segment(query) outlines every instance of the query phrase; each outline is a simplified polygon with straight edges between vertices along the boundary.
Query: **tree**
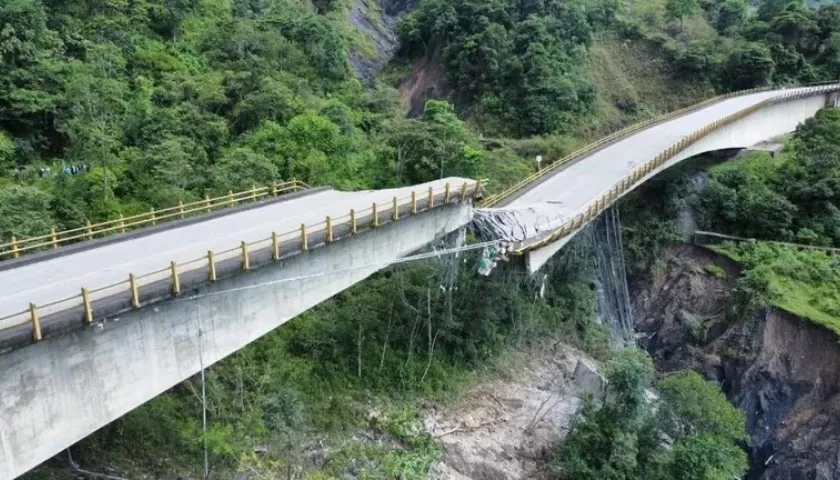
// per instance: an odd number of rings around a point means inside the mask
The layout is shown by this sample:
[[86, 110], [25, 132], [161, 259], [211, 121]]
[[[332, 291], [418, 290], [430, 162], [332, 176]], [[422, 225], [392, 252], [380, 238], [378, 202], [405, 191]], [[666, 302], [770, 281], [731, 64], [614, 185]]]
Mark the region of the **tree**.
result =
[[772, 19], [769, 24], [770, 32], [779, 36], [785, 44], [790, 45], [798, 51], [806, 53], [810, 53], [815, 51], [819, 43], [820, 35], [820, 28], [814, 20], [812, 11], [805, 6], [795, 3], [791, 3], [775, 16]]
[[227, 150], [223, 153], [222, 158], [211, 169], [209, 173], [215, 192], [220, 194], [225, 193], [229, 190], [242, 191], [250, 188], [268, 185], [279, 177], [277, 167], [266, 157], [246, 148], [239, 147]]
[[724, 34], [732, 34], [740, 31], [744, 24], [747, 18], [747, 3], [743, 0], [724, 0], [718, 7], [715, 26], [718, 31]]
[[23, 186], [11, 186], [0, 190], [0, 237], [4, 243], [13, 236], [22, 237], [43, 235], [57, 224], [50, 213], [51, 209], [52, 196], [35, 187]]
[[10, 174], [15, 165], [15, 145], [11, 138], [4, 132], [0, 131], [0, 176], [6, 176]]
[[37, 62], [43, 51], [45, 36], [51, 35], [46, 26], [46, 15], [42, 5], [38, 2], [33, 0], [9, 0], [0, 5], [0, 31], [4, 32], [0, 38], [0, 57], [5, 68], [12, 69], [29, 66]]
[[482, 153], [475, 145], [477, 141], [469, 131], [466, 125], [457, 116], [452, 105], [443, 101], [428, 101], [425, 106], [424, 117], [420, 119], [410, 119], [394, 122], [386, 137], [386, 141], [392, 149], [394, 157], [394, 170], [400, 182], [419, 183], [449, 176], [478, 177], [483, 158]]
[[840, 5], [834, 4], [829, 4], [827, 5], [822, 5], [819, 7], [814, 15], [814, 20], [819, 28], [822, 39], [824, 40], [831, 36], [835, 32], [840, 32]]
[[727, 61], [724, 77], [724, 81], [729, 90], [741, 90], [764, 85], [769, 82], [775, 70], [775, 65], [769, 51], [766, 46], [753, 42], [745, 45], [733, 51]]
[[736, 444], [746, 439], [744, 414], [732, 406], [723, 395], [718, 386], [704, 380], [696, 372], [681, 371], [664, 378], [658, 384], [662, 402], [658, 413], [661, 428], [674, 442], [673, 456], [668, 469], [673, 477], [691, 480], [726, 480], [740, 477], [747, 469], [746, 454]]
[[568, 1], [548, 0], [469, 0], [453, 3], [449, 0], [424, 1], [402, 24], [406, 49], [413, 51], [443, 51], [450, 82], [456, 89], [457, 108], [473, 106], [485, 130], [524, 136], [553, 132], [573, 121], [575, 114], [586, 112], [595, 102], [594, 90], [582, 69], [586, 48], [591, 42], [594, 24], [611, 22], [619, 2], [607, 0], [596, 6], [577, 0]]
[[150, 146], [139, 154], [139, 158], [132, 162], [127, 173], [133, 180], [126, 183], [137, 190], [133, 193], [135, 197], [159, 208], [174, 205], [179, 201], [187, 202], [198, 197], [193, 191], [206, 183], [205, 173], [196, 168], [206, 164], [206, 154], [193, 140], [182, 137], [167, 136], [158, 143]]
[[[704, 381], [697, 373], [684, 371], [670, 375], [659, 382], [660, 398], [656, 404], [646, 402], [645, 389], [652, 376], [652, 363], [645, 353], [635, 349], [626, 349], [618, 352], [606, 369], [607, 395], [600, 407], [590, 398], [586, 400], [554, 463], [563, 478], [581, 480], [621, 479], [626, 480], [663, 480], [675, 478], [686, 478], [692, 480], [727, 480], [740, 477], [747, 469], [746, 455], [736, 444], [746, 439], [744, 414], [728, 403], [717, 385]], [[667, 437], [672, 441], [667, 448], [662, 441]]]
[[758, 9], [758, 18], [765, 22], [769, 22], [787, 7], [791, 5], [796, 6], [803, 6], [803, 0], [766, 0], [761, 2]]
[[599, 407], [592, 398], [587, 398], [564, 443], [555, 464], [559, 469], [563, 478], [579, 480], [591, 480], [612, 478], [641, 479], [645, 468], [651, 465], [639, 465], [639, 459], [648, 457], [648, 452], [640, 452], [640, 447], [648, 447], [647, 442], [640, 440], [644, 424], [648, 423], [649, 411], [645, 404], [645, 392], [653, 373], [652, 360], [643, 352], [636, 349], [624, 349], [617, 352], [608, 366], [606, 373], [608, 395], [603, 405]]
[[666, 18], [673, 20], [678, 19], [680, 20], [680, 31], [683, 27], [684, 17], [696, 14], [699, 10], [699, 5], [696, 0], [666, 0], [665, 6]]

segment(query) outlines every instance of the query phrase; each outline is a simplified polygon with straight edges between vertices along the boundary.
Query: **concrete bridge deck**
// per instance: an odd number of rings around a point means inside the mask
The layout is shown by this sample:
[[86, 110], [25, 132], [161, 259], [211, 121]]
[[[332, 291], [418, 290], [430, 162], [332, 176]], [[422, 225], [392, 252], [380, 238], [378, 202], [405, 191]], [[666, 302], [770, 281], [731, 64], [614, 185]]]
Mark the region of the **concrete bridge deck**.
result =
[[[539, 244], [541, 240], [550, 235], [575, 218], [585, 214], [606, 193], [627, 179], [632, 173], [681, 140], [686, 139], [699, 130], [750, 109], [761, 107], [744, 117], [710, 131], [641, 176], [616, 196], [616, 200], [661, 171], [689, 157], [715, 150], [745, 148], [792, 131], [802, 122], [832, 101], [832, 94], [840, 89], [840, 84], [772, 90], [729, 98], [653, 125], [633, 133], [575, 161], [505, 199], [495, 206], [516, 213], [516, 228], [502, 237], [519, 243], [519, 248], [526, 251], [529, 271], [535, 272], [581, 229], [577, 228], [560, 238], [556, 238], [548, 245]], [[781, 96], [792, 97], [777, 103], [767, 103]]]
[[[0, 263], [0, 340], [9, 335], [8, 328], [30, 321], [26, 312], [31, 302], [41, 306], [63, 298], [78, 296], [82, 287], [91, 289], [126, 281], [130, 274], [139, 275], [159, 271], [156, 280], [165, 279], [169, 274], [163, 270], [173, 261], [181, 265], [200, 258], [209, 251], [222, 252], [237, 248], [242, 241], [251, 243], [267, 239], [273, 231], [281, 235], [281, 243], [300, 243], [300, 224], [311, 226], [309, 234], [323, 239], [323, 223], [327, 216], [346, 222], [351, 209], [358, 213], [358, 225], [365, 225], [372, 220], [372, 204], [380, 204], [378, 215], [384, 221], [391, 216], [390, 201], [395, 197], [401, 200], [403, 209], [408, 196], [414, 191], [422, 207], [427, 200], [426, 193], [432, 187], [439, 203], [443, 196], [443, 187], [448, 183], [452, 189], [451, 196], [456, 199], [464, 182], [475, 186], [475, 181], [461, 178], [447, 178], [418, 186], [371, 191], [342, 192], [329, 189], [321, 189], [286, 200], [282, 197], [260, 205], [251, 205], [228, 214], [205, 220], [199, 219], [182, 224], [174, 223], [165, 225], [155, 233], [147, 234], [140, 230], [122, 240], [100, 246], [93, 242], [78, 251], [65, 254], [60, 250], [42, 260], [36, 256]], [[67, 305], [60, 304], [38, 310], [41, 316], [48, 316], [51, 312], [66, 309]], [[95, 301], [117, 293], [116, 288], [93, 294], [91, 300]], [[232, 252], [231, 257], [237, 257], [239, 252]]]

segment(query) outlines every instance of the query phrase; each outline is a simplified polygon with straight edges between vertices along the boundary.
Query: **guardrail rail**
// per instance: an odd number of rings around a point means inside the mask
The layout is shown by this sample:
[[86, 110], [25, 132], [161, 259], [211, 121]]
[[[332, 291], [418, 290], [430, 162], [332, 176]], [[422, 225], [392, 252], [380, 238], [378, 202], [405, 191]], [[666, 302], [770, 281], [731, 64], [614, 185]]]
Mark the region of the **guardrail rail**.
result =
[[52, 228], [50, 233], [34, 237], [22, 238], [11, 237], [10, 241], [0, 244], [0, 260], [19, 257], [25, 254], [48, 249], [57, 249], [62, 246], [113, 234], [122, 233], [143, 227], [156, 225], [161, 222], [183, 219], [188, 217], [238, 205], [248, 201], [256, 201], [266, 197], [275, 196], [306, 190], [310, 188], [306, 183], [294, 179], [286, 182], [273, 182], [270, 186], [254, 187], [249, 190], [235, 193], [231, 191], [226, 195], [213, 198], [207, 197], [203, 200], [187, 203], [180, 202], [175, 206], [159, 210], [152, 208], [147, 212], [126, 217], [121, 214], [118, 218], [92, 224], [88, 219], [85, 226], [61, 231]]

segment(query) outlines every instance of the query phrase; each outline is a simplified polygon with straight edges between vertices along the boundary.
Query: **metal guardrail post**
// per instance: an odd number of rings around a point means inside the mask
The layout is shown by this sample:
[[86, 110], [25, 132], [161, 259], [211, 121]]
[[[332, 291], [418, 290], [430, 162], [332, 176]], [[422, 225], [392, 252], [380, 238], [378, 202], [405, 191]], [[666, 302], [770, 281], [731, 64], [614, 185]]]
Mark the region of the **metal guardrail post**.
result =
[[51, 245], [54, 250], [58, 248], [59, 244], [58, 245], [58, 240], [56, 230], [55, 228], [52, 228], [50, 233], [51, 239]]
[[185, 218], [184, 205], [182, 200], [179, 200], [178, 203], [178, 210], [180, 219], [184, 219]]
[[450, 184], [447, 182], [445, 185], [445, 191], [444, 204], [449, 204], [450, 200]]
[[125, 226], [124, 215], [121, 213], [120, 212], [118, 226], [119, 224], [120, 233], [125, 233]]
[[428, 204], [427, 208], [430, 209], [434, 208], [434, 197], [433, 188], [430, 186], [428, 189]]
[[11, 236], [11, 245], [12, 253], [14, 258], [18, 258], [20, 254], [19, 253], [19, 249], [17, 240], [15, 236]]
[[278, 182], [274, 181], [272, 183], [272, 196], [277, 196], [278, 194], [278, 188], [277, 183]]
[[92, 225], [90, 221], [91, 220], [86, 220], [86, 224], [85, 231], [88, 240], [91, 240], [93, 238]]
[[93, 317], [91, 305], [89, 293], [86, 288], [81, 288], [81, 294], [83, 302], [84, 316], [84, 320], [85, 324], [91, 324], [93, 320]]
[[326, 216], [326, 243], [331, 243], [333, 240], [333, 229], [332, 220], [330, 216]]
[[208, 278], [210, 282], [214, 282], [217, 280], [216, 271], [216, 267], [214, 255], [213, 251], [208, 250], [207, 254], [208, 264]]
[[139, 294], [137, 286], [136, 279], [133, 273], [129, 275], [129, 282], [131, 297], [131, 304], [133, 308], [140, 308]]
[[256, 201], [257, 197], [257, 189], [255, 185], [252, 185], [251, 194], [251, 199], [252, 201]]
[[30, 314], [30, 318], [32, 323], [32, 327], [33, 341], [37, 342], [42, 340], [42, 334], [40, 322], [40, 317], [38, 312], [37, 307], [34, 303], [30, 303], [29, 306]]
[[234, 199], [232, 190], [229, 190], [227, 197], [227, 201], [226, 203], [230, 205], [233, 205], [235, 201]]
[[351, 234], [354, 235], [357, 233], [357, 228], [356, 213], [354, 209], [350, 209], [351, 230]]
[[411, 195], [411, 213], [416, 215], [417, 211], [417, 201], [416, 192], [412, 190]]
[[460, 198], [461, 202], [464, 202], [466, 200], [467, 184], [468, 183], [464, 182], [461, 188], [461, 193]]
[[399, 218], [399, 211], [398, 200], [396, 196], [394, 196], [392, 202], [392, 220], [396, 222]]
[[175, 261], [171, 261], [170, 266], [172, 281], [172, 293], [177, 296], [181, 293], [180, 284], [179, 273], [178, 275], [177, 265]]
[[272, 247], [272, 259], [275, 261], [279, 260], [280, 256], [278, 236], [276, 232], [272, 231], [271, 239]]
[[241, 241], [241, 257], [242, 255], [241, 266], [243, 271], [247, 271], [250, 270], [249, 253], [248, 249], [248, 245], [246, 241]]
[[480, 194], [481, 184], [481, 179], [480, 179], [476, 182], [475, 189], [473, 192], [473, 199], [477, 198]]
[[150, 208], [150, 212], [151, 222], [153, 226], [156, 225], [156, 221], [155, 210], [152, 206], [152, 208]]
[[205, 195], [204, 202], [205, 210], [206, 212], [210, 212], [211, 210], [211, 201], [209, 195]]
[[301, 247], [303, 251], [307, 251], [308, 249], [308, 241], [307, 236], [306, 227], [305, 223], [301, 223], [300, 231], [301, 237]]
[[372, 206], [373, 216], [373, 226], [375, 227], [379, 227], [378, 208], [376, 202], [373, 202]]

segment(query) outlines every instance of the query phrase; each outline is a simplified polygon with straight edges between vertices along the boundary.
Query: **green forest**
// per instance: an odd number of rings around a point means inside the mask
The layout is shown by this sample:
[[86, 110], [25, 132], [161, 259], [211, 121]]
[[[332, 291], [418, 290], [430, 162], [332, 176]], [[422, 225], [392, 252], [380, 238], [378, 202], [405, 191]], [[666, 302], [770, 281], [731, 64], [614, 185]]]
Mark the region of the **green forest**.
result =
[[[406, 185], [451, 175], [490, 179], [489, 190], [498, 191], [533, 172], [534, 154], [551, 162], [603, 134], [716, 94], [747, 88], [834, 79], [840, 75], [840, 6], [810, 8], [800, 1], [768, 0], [757, 6], [741, 0], [423, 0], [397, 23], [400, 50], [392, 64], [372, 80], [358, 79], [347, 55], [375, 56], [373, 42], [347, 19], [353, 3], [331, 0], [3, 0], [0, 11], [0, 242], [59, 230], [294, 178], [316, 186], [358, 189]], [[310, 479], [333, 479], [355, 468], [358, 478], [424, 478], [441, 450], [418, 426], [422, 402], [451, 400], [468, 384], [489, 374], [510, 348], [535, 348], [548, 339], [561, 339], [608, 363], [613, 403], [587, 402], [565, 448], [557, 450], [552, 471], [561, 478], [665, 478], [730, 479], [744, 472], [743, 420], [715, 386], [687, 373], [655, 380], [649, 358], [634, 350], [613, 352], [607, 332], [595, 322], [591, 244], [576, 240], [549, 266], [546, 288], [521, 272], [502, 267], [488, 280], [475, 276], [476, 258], [420, 262], [388, 270], [323, 304], [210, 369], [207, 378], [209, 429], [201, 431], [200, 379], [192, 378], [72, 447], [79, 464], [152, 477], [199, 476], [206, 445], [214, 475], [255, 471], [267, 478], [284, 478], [287, 471], [305, 472]], [[840, 246], [840, 114], [829, 109], [800, 128], [785, 153], [777, 158], [751, 157], [711, 170], [708, 193], [697, 206], [707, 228], [768, 240]], [[769, 264], [772, 252], [729, 249], [747, 267], [741, 286], [752, 301], [787, 305], [820, 297], [823, 325], [840, 316], [835, 298], [809, 290], [816, 284], [838, 285], [826, 259]], [[621, 208], [628, 212], [627, 251], [634, 270], [655, 268], [657, 247], [680, 240], [672, 225], [686, 182], [672, 183], [673, 198], [655, 215], [647, 215], [630, 196]], [[418, 116], [408, 117], [399, 79], [426, 61], [444, 66], [447, 94], [424, 103]], [[31, 479], [73, 478], [62, 456], [26, 476]], [[658, 414], [639, 402], [640, 390], [655, 383], [665, 396]], [[351, 439], [361, 428], [394, 440], [373, 445]], [[315, 466], [305, 456], [319, 440], [330, 452]], [[624, 63], [611, 71], [603, 60], [636, 59], [634, 73]], [[786, 296], [789, 276], [796, 278], [799, 297]], [[655, 440], [664, 434], [675, 441], [667, 452]], [[376, 21], [380, 8], [365, 4], [365, 14]], [[384, 411], [380, 418], [367, 418], [371, 407]], [[712, 471], [703, 458], [719, 459]]]
[[[533, 149], [541, 149], [551, 162], [582, 141], [591, 125], [620, 126], [603, 118], [601, 99], [609, 96], [588, 73], [587, 56], [594, 42], [606, 37], [652, 45], [666, 57], [672, 77], [685, 79], [697, 88], [677, 105], [690, 104], [700, 95], [759, 86], [830, 79], [840, 76], [840, 7], [829, 5], [813, 10], [797, 2], [767, 1], [756, 10], [742, 1], [648, 0], [626, 3], [616, 0], [453, 1], [427, 0], [400, 22], [401, 59], [436, 58], [445, 65], [451, 96], [427, 105], [422, 116], [408, 120], [394, 85], [378, 80], [367, 86], [355, 78], [345, 59], [351, 50], [371, 54], [370, 40], [347, 22], [347, 4], [335, 1], [266, 0], [243, 2], [228, 0], [9, 0], [0, 5], [0, 51], [3, 63], [0, 85], [0, 238], [24, 237], [135, 213], [290, 178], [347, 189], [392, 186], [451, 175], [488, 176], [496, 189], [526, 174]], [[655, 115], [633, 98], [609, 98], [630, 121]], [[478, 133], [515, 138], [543, 135], [524, 142], [480, 143]]]

